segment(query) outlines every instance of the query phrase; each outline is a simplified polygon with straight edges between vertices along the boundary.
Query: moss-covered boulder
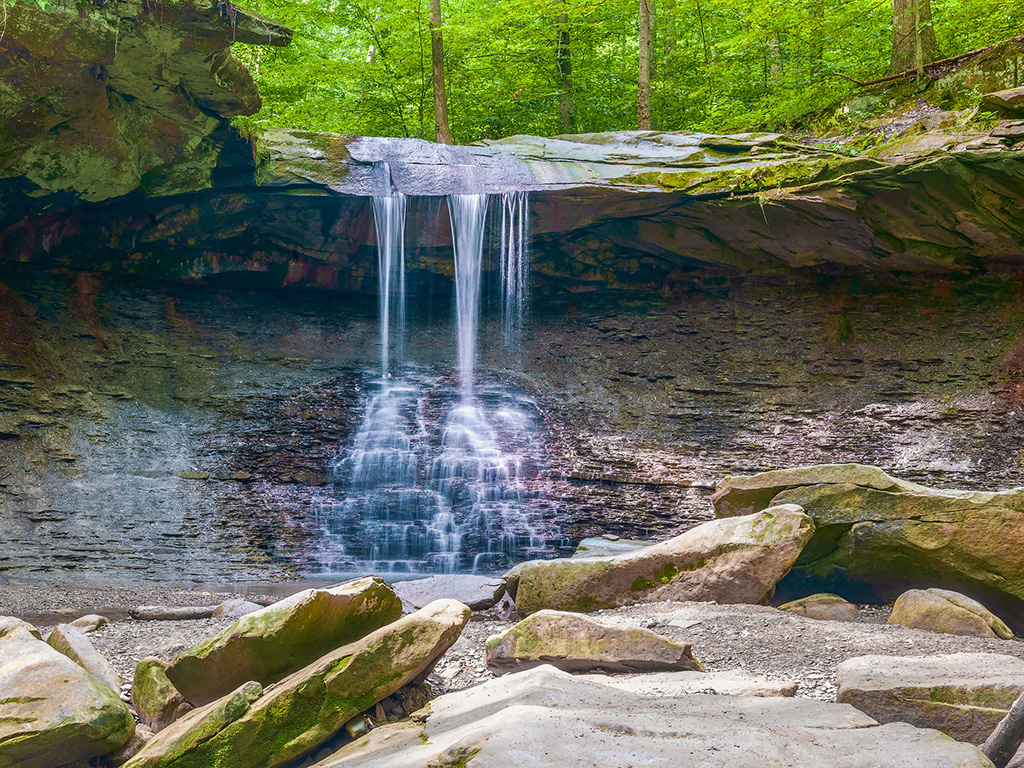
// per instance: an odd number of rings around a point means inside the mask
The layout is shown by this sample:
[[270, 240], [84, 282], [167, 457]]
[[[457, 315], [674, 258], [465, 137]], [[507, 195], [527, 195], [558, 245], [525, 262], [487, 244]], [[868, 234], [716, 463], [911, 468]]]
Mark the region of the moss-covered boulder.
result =
[[29, 623], [19, 618], [8, 616], [0, 616], [0, 639], [17, 629], [24, 629], [38, 639], [41, 635], [38, 629]]
[[1024, 661], [1008, 655], [979, 653], [912, 657], [870, 656], [857, 657], [840, 663], [837, 669], [838, 688], [837, 701], [850, 704], [881, 723], [904, 722], [920, 727], [935, 728], [958, 740], [979, 744], [983, 742], [1007, 712], [1011, 704], [1024, 690]]
[[162, 730], [188, 711], [188, 706], [182, 694], [175, 688], [166, 675], [167, 663], [155, 657], [145, 657], [136, 665], [131, 690], [132, 702], [139, 714], [141, 721], [156, 733]]
[[814, 525], [797, 505], [780, 505], [752, 515], [708, 522], [666, 541], [616, 556], [532, 561], [519, 565], [505, 576], [521, 614], [547, 609], [587, 612], [631, 603], [660, 600], [712, 600], [722, 603], [762, 603], [770, 597], [777, 582], [786, 574], [813, 533]]
[[129, 741], [136, 725], [128, 708], [113, 690], [70, 659], [35, 637], [25, 628], [15, 628], [0, 638], [0, 768], [51, 768], [80, 760], [87, 760], [117, 749]]
[[763, 505], [798, 504], [815, 520], [815, 534], [802, 553], [782, 588], [824, 588], [849, 597], [854, 593], [866, 600], [891, 600], [907, 589], [922, 586], [938, 586], [956, 589], [1004, 608], [1024, 609], [1024, 570], [1020, 566], [1020, 554], [1024, 549], [1024, 489], [995, 492], [938, 490], [895, 479], [878, 469], [856, 465], [821, 465], [726, 479], [715, 493], [715, 513], [722, 515]]
[[1013, 633], [1004, 622], [978, 602], [957, 592], [935, 588], [926, 590], [908, 590], [896, 600], [888, 623], [943, 633], [978, 637], [1012, 639]]
[[114, 691], [120, 691], [121, 681], [113, 667], [107, 659], [95, 649], [87, 637], [76, 629], [67, 624], [61, 624], [52, 631], [46, 640], [47, 644], [76, 663], [99, 680], [107, 685]]
[[487, 666], [495, 671], [506, 672], [547, 664], [572, 672], [600, 669], [608, 672], [703, 671], [703, 667], [693, 656], [690, 644], [679, 642], [644, 629], [613, 627], [581, 614], [542, 609], [503, 632], [488, 638], [485, 644]]
[[858, 607], [837, 595], [829, 593], [818, 593], [809, 596], [785, 603], [779, 606], [780, 610], [820, 620], [847, 621], [855, 620], [858, 615]]
[[372, 577], [356, 580], [325, 590], [305, 590], [246, 615], [219, 634], [178, 654], [167, 670], [167, 677], [189, 702], [199, 707], [223, 695], [252, 679], [264, 685], [278, 681], [335, 648], [358, 639], [395, 620], [401, 613], [401, 600], [382, 579]]
[[258, 698], [246, 694], [246, 687], [189, 714], [160, 733], [126, 765], [135, 768], [274, 768], [313, 750], [338, 733], [356, 715], [407, 684], [424, 679], [438, 659], [459, 636], [471, 613], [468, 607], [453, 600], [439, 600], [348, 645], [342, 646], [279, 682]]
[[334, 588], [304, 590], [258, 611], [247, 614], [217, 635], [179, 654], [167, 668], [167, 677], [189, 702], [197, 706], [209, 703], [252, 679], [266, 685], [275, 682], [332, 650], [358, 639], [401, 616], [401, 600], [381, 578], [369, 577], [348, 582]]

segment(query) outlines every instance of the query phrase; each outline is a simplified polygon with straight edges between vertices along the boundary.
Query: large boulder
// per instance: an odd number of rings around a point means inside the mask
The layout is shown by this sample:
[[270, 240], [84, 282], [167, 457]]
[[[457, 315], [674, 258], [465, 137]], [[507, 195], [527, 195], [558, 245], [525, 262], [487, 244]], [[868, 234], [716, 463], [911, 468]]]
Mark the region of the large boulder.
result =
[[871, 656], [856, 657], [840, 663], [837, 669], [838, 687], [837, 700], [854, 706], [880, 722], [901, 722], [940, 730], [957, 740], [979, 744], [983, 742], [1007, 712], [1011, 704], [1024, 690], [1024, 661], [1008, 655], [977, 653], [960, 653], [947, 655], [909, 657]]
[[75, 761], [89, 759], [117, 749], [131, 739], [135, 726], [131, 713], [115, 692], [70, 659], [35, 637], [25, 628], [15, 628], [0, 638], [0, 768], [51, 768]]
[[643, 696], [609, 687], [545, 666], [498, 679], [433, 700], [423, 722], [406, 722], [383, 726], [316, 764], [316, 768], [424, 768], [439, 766], [472, 766], [476, 768], [520, 768], [524, 766], [628, 766], [726, 768], [749, 766], [855, 768], [884, 765], [890, 768], [990, 768], [991, 764], [975, 746], [954, 742], [936, 731], [918, 729], [906, 724], [881, 725], [851, 707], [800, 698], [761, 698], [711, 695]]
[[37, 628], [29, 623], [19, 618], [10, 616], [0, 616], [0, 639], [17, 629], [24, 629], [38, 639], [42, 636]]
[[856, 619], [859, 612], [857, 606], [849, 602], [840, 596], [829, 593], [818, 593], [780, 605], [779, 610], [819, 620], [852, 621]]
[[663, 600], [716, 601], [720, 603], [760, 603], [770, 597], [776, 584], [788, 571], [813, 533], [813, 524], [797, 505], [782, 505], [752, 515], [708, 522], [669, 540], [617, 556], [532, 561], [519, 565], [505, 576], [521, 614], [547, 609], [587, 612], [637, 602]]
[[352, 581], [332, 588], [304, 590], [258, 611], [247, 614], [217, 635], [179, 654], [167, 669], [167, 677], [189, 702], [198, 706], [209, 703], [253, 679], [265, 685], [275, 682], [338, 647], [354, 641], [401, 616], [401, 600], [381, 578], [369, 577]]
[[851, 484], [881, 490], [920, 490], [924, 487], [893, 478], [880, 469], [862, 464], [826, 464], [769, 471], [750, 476], [728, 476], [718, 484], [711, 498], [716, 516], [723, 517], [751, 514], [771, 506], [773, 498], [781, 492], [789, 489], [824, 484]]
[[978, 637], [1012, 639], [1013, 633], [1001, 620], [976, 601], [956, 592], [939, 589], [909, 590], [896, 600], [888, 623], [937, 632]]
[[1020, 554], [1024, 549], [1024, 489], [996, 492], [936, 490], [890, 478], [878, 469], [856, 465], [820, 465], [739, 478], [727, 478], [715, 494], [716, 514], [723, 515], [760, 505], [799, 504], [814, 520], [815, 532], [780, 591], [826, 589], [863, 600], [890, 601], [907, 589], [925, 585], [956, 589], [997, 606], [1024, 610], [1024, 570], [1020, 566]]
[[437, 660], [458, 638], [471, 613], [468, 607], [453, 600], [441, 600], [328, 654], [276, 684], [258, 697], [256, 683], [248, 695], [245, 685], [227, 697], [188, 714], [157, 735], [125, 768], [275, 768], [311, 751], [338, 733], [354, 716], [410, 683], [418, 682], [428, 674]]
[[494, 606], [505, 592], [505, 581], [499, 577], [464, 574], [442, 574], [419, 579], [396, 582], [393, 587], [403, 602], [416, 609], [420, 608], [438, 599], [454, 599], [467, 605], [473, 610], [485, 610]]
[[692, 654], [690, 644], [679, 642], [644, 629], [613, 627], [579, 614], [542, 609], [501, 633], [492, 636], [484, 643], [487, 666], [495, 671], [502, 672], [549, 664], [570, 672], [600, 669], [610, 672], [687, 670], [704, 671]]
[[115, 691], [119, 691], [121, 686], [121, 680], [108, 660], [94, 648], [92, 644], [86, 636], [68, 624], [61, 624], [56, 627], [47, 638], [47, 644], [76, 663], [95, 677]]
[[155, 657], [146, 657], [139, 661], [134, 671], [131, 693], [132, 702], [139, 714], [141, 721], [156, 733], [162, 730], [188, 711], [188, 706], [182, 694], [175, 688], [166, 675], [167, 663]]

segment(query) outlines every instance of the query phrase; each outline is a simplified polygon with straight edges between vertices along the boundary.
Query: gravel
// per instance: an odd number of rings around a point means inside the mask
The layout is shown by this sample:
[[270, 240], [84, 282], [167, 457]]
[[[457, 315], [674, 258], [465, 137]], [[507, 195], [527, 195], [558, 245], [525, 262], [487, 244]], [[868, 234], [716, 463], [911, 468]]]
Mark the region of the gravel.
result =
[[[596, 618], [621, 627], [642, 627], [693, 645], [693, 653], [709, 671], [740, 670], [772, 680], [798, 682], [797, 696], [834, 701], [836, 692], [836, 665], [849, 658], [872, 654], [901, 656], [972, 652], [1002, 653], [1024, 659], [1024, 642], [946, 635], [885, 624], [891, 609], [885, 606], [862, 606], [857, 622], [816, 621], [765, 606], [664, 602], [628, 606], [594, 613]], [[89, 635], [97, 649], [108, 657], [125, 682], [130, 681], [137, 661], [152, 654], [165, 660], [230, 625], [233, 619], [177, 621], [136, 621], [127, 617], [127, 609], [140, 604], [211, 605], [233, 596], [225, 593], [180, 590], [101, 590], [0, 586], [0, 615], [14, 615], [34, 622], [42, 631], [82, 614], [94, 612], [109, 616], [112, 622]], [[455, 691], [474, 685], [495, 676], [485, 666], [483, 645], [486, 638], [512, 625], [478, 612], [453, 647], [440, 659], [429, 681], [438, 691]]]

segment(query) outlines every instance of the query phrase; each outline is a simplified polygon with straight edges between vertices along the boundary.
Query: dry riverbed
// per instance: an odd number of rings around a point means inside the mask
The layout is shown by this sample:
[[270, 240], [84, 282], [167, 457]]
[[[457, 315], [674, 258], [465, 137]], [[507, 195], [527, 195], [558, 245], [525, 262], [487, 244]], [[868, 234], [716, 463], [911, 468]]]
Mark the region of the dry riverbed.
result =
[[[763, 606], [661, 602], [598, 612], [594, 616], [614, 625], [642, 627], [693, 645], [693, 653], [709, 671], [739, 670], [771, 680], [798, 682], [797, 696], [834, 701], [836, 689], [835, 668], [844, 659], [871, 654], [904, 656], [966, 652], [1002, 653], [1024, 659], [1024, 642], [953, 636], [885, 624], [890, 610], [885, 606], [863, 606], [857, 622], [816, 621]], [[145, 604], [184, 605], [213, 605], [239, 595], [191, 590], [98, 590], [55, 587], [0, 587], [0, 615], [22, 616], [44, 630], [89, 612], [110, 616], [112, 622], [89, 636], [97, 648], [108, 657], [124, 680], [130, 682], [136, 662], [151, 654], [169, 660], [173, 655], [230, 625], [233, 619], [173, 621], [135, 621], [128, 616], [128, 608]], [[511, 625], [477, 613], [460, 638], [436, 666], [432, 679], [435, 689], [449, 691], [465, 688], [493, 677], [484, 664], [483, 644], [487, 637]], [[264, 604], [282, 596], [279, 589], [276, 594], [243, 595]]]

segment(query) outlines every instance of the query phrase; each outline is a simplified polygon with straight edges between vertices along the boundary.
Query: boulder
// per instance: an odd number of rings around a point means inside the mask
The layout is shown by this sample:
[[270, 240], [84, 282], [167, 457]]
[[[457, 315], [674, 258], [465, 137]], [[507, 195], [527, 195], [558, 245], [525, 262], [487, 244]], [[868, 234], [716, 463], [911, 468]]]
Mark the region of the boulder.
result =
[[353, 581], [328, 589], [311, 589], [302, 591], [258, 611], [246, 615], [215, 636], [178, 655], [167, 669], [167, 677], [189, 702], [198, 706], [211, 702], [252, 679], [266, 685], [275, 682], [338, 647], [355, 640], [398, 618], [401, 613], [401, 601], [384, 581], [374, 576]]
[[143, 749], [155, 734], [145, 724], [136, 724], [135, 733], [128, 743], [116, 750], [104, 756], [104, 762], [105, 768], [120, 768]]
[[800, 684], [795, 681], [780, 681], [752, 675], [741, 670], [723, 670], [714, 672], [682, 671], [619, 675], [584, 674], [577, 677], [640, 695], [661, 697], [694, 694], [708, 694], [753, 697], [794, 697]]
[[92, 644], [85, 635], [67, 624], [61, 624], [54, 629], [46, 640], [47, 644], [76, 663], [99, 680], [116, 692], [120, 691], [121, 680], [108, 660], [94, 648]]
[[[1020, 566], [1020, 552], [1024, 551], [1024, 489], [996, 492], [935, 490], [894, 479], [877, 469], [858, 465], [820, 465], [725, 480], [715, 494], [716, 514], [725, 515], [760, 504], [799, 504], [815, 522], [814, 534], [781, 589], [805, 592], [823, 588], [858, 595], [858, 600], [886, 601], [895, 599], [901, 592], [924, 584], [960, 590], [1005, 608], [1024, 609], [1024, 570]], [[764, 502], [766, 493], [776, 494]]]
[[108, 618], [97, 614], [89, 614], [69, 622], [69, 626], [84, 634], [89, 634], [110, 623]]
[[837, 701], [851, 704], [879, 722], [903, 722], [922, 727], [935, 728], [960, 741], [981, 744], [1005, 715], [1013, 701], [1024, 691], [1024, 661], [1008, 655], [979, 653], [959, 653], [949, 655], [898, 657], [872, 655], [853, 658], [839, 664], [837, 670], [838, 687]]
[[880, 469], [862, 464], [827, 464], [770, 471], [750, 476], [728, 476], [718, 484], [711, 500], [717, 517], [724, 517], [751, 514], [771, 506], [773, 498], [782, 491], [803, 486], [812, 486], [825, 483], [834, 484], [846, 483], [879, 490], [918, 490], [924, 487], [893, 478]]
[[25, 629], [37, 639], [41, 639], [41, 633], [37, 628], [19, 618], [8, 616], [0, 616], [0, 638], [2, 638], [11, 632], [16, 629]]
[[1013, 639], [1013, 634], [1003, 621], [986, 609], [982, 604], [957, 592], [933, 588], [926, 590], [908, 590], [896, 600], [888, 623], [943, 633], [979, 637]]
[[533, 561], [521, 564], [505, 575], [520, 613], [526, 615], [545, 608], [585, 612], [637, 602], [663, 600], [715, 601], [721, 603], [760, 603], [770, 597], [778, 580], [786, 574], [813, 533], [814, 525], [798, 506], [785, 504], [753, 515], [712, 521], [696, 527], [672, 539], [617, 556]]
[[724, 768], [747, 766], [862, 768], [869, 766], [948, 768], [990, 768], [990, 763], [976, 747], [952, 741], [936, 731], [919, 729], [903, 723], [880, 725], [852, 707], [799, 698], [762, 698], [712, 695], [642, 696], [585, 680], [544, 665], [434, 699], [421, 722], [409, 721], [380, 727], [316, 764], [316, 768], [420, 768], [467, 765], [476, 768], [521, 768], [527, 766], [638, 766]]
[[115, 692], [68, 658], [34, 636], [25, 628], [14, 628], [0, 639], [0, 768], [50, 768], [79, 760], [86, 760], [117, 749], [131, 739], [135, 725], [131, 713]]
[[443, 574], [420, 579], [396, 582], [392, 586], [403, 602], [417, 609], [422, 607], [438, 599], [451, 598], [467, 605], [473, 610], [486, 610], [494, 606], [501, 598], [505, 591], [505, 583], [502, 578], [493, 576], [455, 575]]
[[1017, 116], [1024, 115], [1024, 86], [984, 94], [980, 107], [1011, 116]]
[[223, 602], [214, 608], [211, 615], [212, 618], [239, 618], [262, 609], [264, 606], [244, 599], [236, 598]]
[[829, 593], [818, 593], [780, 605], [779, 610], [805, 616], [811, 619], [841, 621], [852, 621], [856, 619], [859, 612], [857, 606], [849, 602], [840, 596]]
[[486, 666], [499, 673], [549, 664], [566, 671], [574, 672], [600, 669], [610, 672], [688, 670], [703, 672], [703, 667], [693, 657], [690, 644], [679, 642], [644, 629], [612, 627], [580, 614], [542, 609], [501, 633], [489, 637], [485, 644]]
[[456, 641], [469, 617], [470, 609], [454, 600], [441, 600], [333, 651], [274, 685], [259, 698], [246, 693], [248, 686], [260, 687], [252, 682], [224, 698], [188, 714], [157, 735], [139, 754], [126, 764], [126, 768], [275, 768], [315, 749], [341, 731], [352, 718], [408, 683], [417, 682], [429, 673], [437, 659]]
[[646, 541], [623, 539], [614, 535], [605, 534], [600, 536], [586, 538], [581, 540], [572, 556], [574, 558], [607, 556], [620, 554], [648, 546], [653, 542]]
[[132, 685], [131, 694], [132, 702], [138, 712], [142, 722], [155, 732], [161, 731], [188, 711], [188, 705], [182, 695], [173, 685], [166, 676], [167, 663], [155, 657], [146, 657], [136, 665]]

